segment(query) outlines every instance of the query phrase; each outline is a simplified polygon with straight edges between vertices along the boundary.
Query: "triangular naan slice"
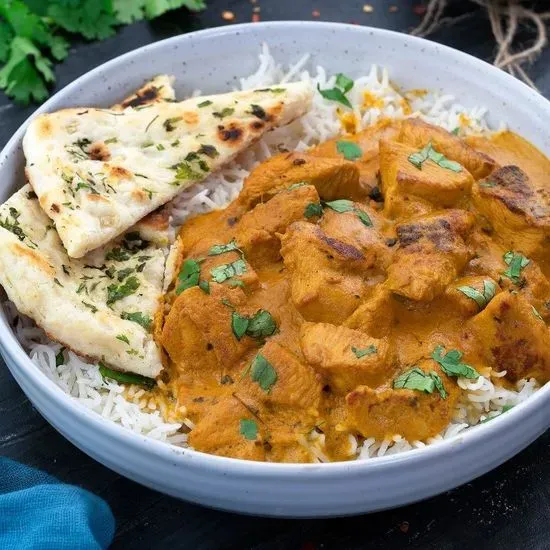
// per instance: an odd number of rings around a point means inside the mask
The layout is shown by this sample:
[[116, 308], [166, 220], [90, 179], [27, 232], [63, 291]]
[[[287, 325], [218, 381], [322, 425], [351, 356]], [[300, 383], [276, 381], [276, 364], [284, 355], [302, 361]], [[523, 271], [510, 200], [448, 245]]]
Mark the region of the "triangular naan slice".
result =
[[[69, 258], [50, 219], [39, 206], [36, 194], [27, 184], [0, 207], [0, 283], [19, 311], [34, 319], [51, 337], [84, 356], [103, 361], [116, 368], [152, 377], [157, 375], [161, 368], [161, 360], [152, 338], [153, 322], [162, 292], [163, 274], [165, 261], [163, 248], [169, 244], [173, 231], [169, 224], [169, 210], [167, 205], [153, 212], [138, 222], [122, 239], [79, 260]], [[140, 97], [142, 104], [174, 99], [173, 77], [162, 75], [152, 80], [112, 109], [116, 109]], [[108, 298], [114, 299], [117, 287], [120, 295], [127, 294], [107, 305]]]
[[144, 241], [139, 233], [132, 231], [114, 243], [94, 251], [81, 259], [69, 259], [51, 221], [41, 209], [35, 194], [29, 185], [25, 186], [0, 207], [0, 283], [19, 311], [30, 317], [47, 332], [50, 337], [83, 356], [103, 361], [118, 369], [153, 377], [159, 373], [162, 367], [160, 355], [152, 336], [153, 318], [158, 308], [163, 279], [165, 256], [161, 249]]
[[202, 179], [231, 159], [270, 129], [287, 124], [307, 111], [311, 101], [311, 89], [308, 83], [295, 83], [270, 88], [188, 99], [182, 102], [158, 102], [150, 106], [130, 107], [122, 111], [90, 108], [70, 109], [39, 116], [30, 123], [23, 142], [27, 164], [26, 173], [47, 215], [54, 220], [61, 239], [70, 257], [79, 257], [115, 238], [150, 212], [167, 202], [189, 185]]

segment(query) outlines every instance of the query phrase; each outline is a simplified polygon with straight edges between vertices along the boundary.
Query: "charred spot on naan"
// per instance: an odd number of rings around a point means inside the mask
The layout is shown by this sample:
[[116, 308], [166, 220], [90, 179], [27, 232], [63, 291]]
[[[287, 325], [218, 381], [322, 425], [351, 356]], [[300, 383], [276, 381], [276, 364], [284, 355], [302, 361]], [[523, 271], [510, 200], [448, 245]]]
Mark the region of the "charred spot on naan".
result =
[[161, 98], [160, 92], [162, 87], [158, 87], [154, 85], [148, 86], [146, 86], [137, 92], [136, 92], [135, 96], [127, 99], [122, 102], [121, 105], [123, 108], [143, 106], [156, 101]]
[[244, 140], [245, 131], [242, 125], [235, 121], [233, 121], [226, 125], [218, 125], [218, 138], [223, 142], [229, 145], [234, 146], [239, 146]]
[[145, 217], [139, 222], [140, 226], [146, 227], [152, 230], [163, 231], [167, 230], [169, 226], [170, 214], [170, 207], [166, 205], [155, 210]]
[[110, 152], [106, 144], [102, 141], [98, 141], [91, 144], [88, 149], [88, 154], [91, 160], [108, 161], [111, 157]]
[[146, 192], [140, 189], [136, 189], [131, 191], [131, 194], [132, 198], [138, 202], [142, 203], [150, 201], [149, 200], [149, 194]]
[[123, 179], [127, 179], [131, 178], [132, 174], [130, 171], [123, 167], [119, 166], [108, 166], [109, 176], [115, 179], [121, 180]]

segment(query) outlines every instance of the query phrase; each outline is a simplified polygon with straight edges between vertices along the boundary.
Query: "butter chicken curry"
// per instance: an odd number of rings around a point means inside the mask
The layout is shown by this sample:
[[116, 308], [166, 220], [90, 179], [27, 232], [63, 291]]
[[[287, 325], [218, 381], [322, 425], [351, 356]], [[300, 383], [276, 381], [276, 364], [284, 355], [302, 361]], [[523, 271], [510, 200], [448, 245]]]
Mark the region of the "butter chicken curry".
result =
[[417, 119], [383, 122], [362, 132], [325, 142], [306, 152], [282, 152], [259, 165], [246, 180], [238, 198], [226, 208], [190, 219], [180, 231], [176, 277], [165, 299], [167, 315], [156, 337], [166, 353], [165, 385], [194, 425], [188, 443], [197, 450], [224, 456], [271, 462], [309, 462], [315, 459], [310, 443], [312, 434], [323, 439], [322, 460], [354, 459], [353, 437], [383, 439], [398, 434], [410, 441], [425, 440], [441, 432], [450, 422], [462, 392], [456, 380], [460, 377], [471, 379], [507, 371], [498, 383], [508, 385], [532, 376], [542, 384], [550, 380], [550, 335], [546, 323], [550, 318], [550, 162], [541, 152], [513, 132], [502, 132], [489, 137], [459, 137]]

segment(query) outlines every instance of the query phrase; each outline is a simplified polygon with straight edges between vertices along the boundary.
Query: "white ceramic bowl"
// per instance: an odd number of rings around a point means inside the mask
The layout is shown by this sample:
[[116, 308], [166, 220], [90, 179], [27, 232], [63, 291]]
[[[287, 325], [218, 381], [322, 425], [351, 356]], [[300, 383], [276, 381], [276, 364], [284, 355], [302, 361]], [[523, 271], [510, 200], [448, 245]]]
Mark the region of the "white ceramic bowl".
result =
[[[36, 368], [18, 343], [3, 314], [0, 319], [0, 351], [12, 373], [33, 404], [52, 425], [79, 448], [108, 467], [140, 483], [176, 497], [222, 509], [260, 515], [304, 517], [346, 515], [384, 509], [427, 498], [478, 477], [516, 454], [546, 430], [550, 424], [550, 384], [503, 416], [435, 446], [402, 454], [356, 462], [300, 465], [258, 463], [218, 457], [183, 449], [178, 449], [128, 431], [75, 403]], [[292, 63], [304, 52], [311, 52], [313, 64], [322, 64], [332, 73], [360, 74], [373, 63], [385, 65], [394, 79], [407, 88], [441, 89], [455, 95], [466, 106], [483, 105], [490, 107], [490, 122], [502, 121], [550, 155], [550, 104], [541, 96], [507, 74], [473, 57], [434, 43], [393, 32], [343, 24], [296, 22], [282, 22], [230, 26], [184, 35], [144, 47], [113, 60], [84, 75], [46, 102], [37, 112], [52, 111], [66, 106], [110, 105], [156, 73], [175, 74], [178, 98], [198, 87], [206, 93], [228, 91], [239, 77], [255, 71], [260, 44], [266, 41], [279, 62]], [[4, 202], [24, 181], [21, 142], [27, 124], [22, 125], [0, 155], [0, 202]]]

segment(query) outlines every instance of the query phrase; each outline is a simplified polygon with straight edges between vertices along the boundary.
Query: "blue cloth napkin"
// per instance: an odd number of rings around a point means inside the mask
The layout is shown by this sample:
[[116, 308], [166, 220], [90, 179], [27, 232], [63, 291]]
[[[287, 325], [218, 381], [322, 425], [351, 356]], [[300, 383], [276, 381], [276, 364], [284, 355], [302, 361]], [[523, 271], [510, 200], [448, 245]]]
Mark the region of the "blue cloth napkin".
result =
[[47, 474], [5, 458], [0, 458], [0, 549], [5, 550], [15, 549], [20, 550], [95, 550], [108, 548], [114, 535], [115, 521], [108, 504], [98, 497], [81, 488], [61, 483], [56, 479]]

